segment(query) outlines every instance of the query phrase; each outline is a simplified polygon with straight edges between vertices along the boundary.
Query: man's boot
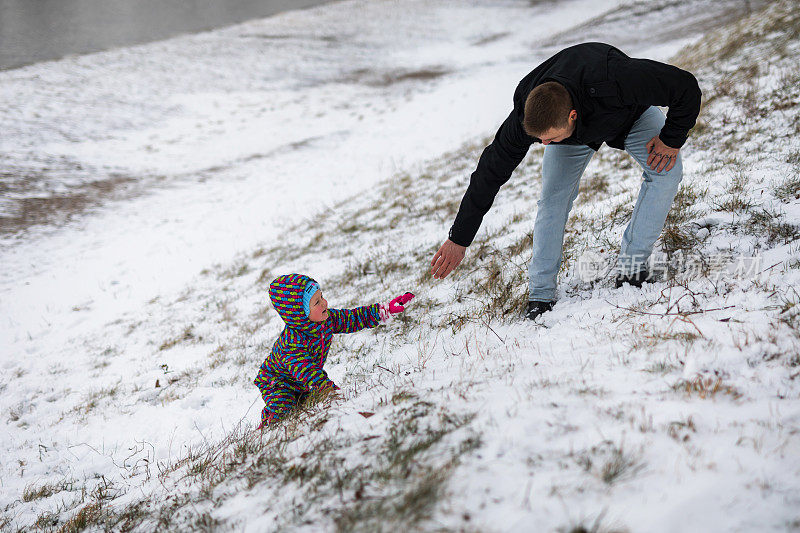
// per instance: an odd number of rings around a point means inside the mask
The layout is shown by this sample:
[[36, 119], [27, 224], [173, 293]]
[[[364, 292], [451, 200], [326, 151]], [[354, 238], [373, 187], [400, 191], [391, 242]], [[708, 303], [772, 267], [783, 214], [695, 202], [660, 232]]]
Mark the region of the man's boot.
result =
[[527, 311], [525, 318], [531, 320], [535, 320], [536, 318], [544, 313], [552, 310], [555, 302], [535, 301], [529, 301]]
[[634, 287], [641, 288], [642, 284], [646, 282], [650, 276], [649, 272], [646, 268], [634, 274], [617, 274], [615, 281], [615, 288], [621, 288], [626, 283]]

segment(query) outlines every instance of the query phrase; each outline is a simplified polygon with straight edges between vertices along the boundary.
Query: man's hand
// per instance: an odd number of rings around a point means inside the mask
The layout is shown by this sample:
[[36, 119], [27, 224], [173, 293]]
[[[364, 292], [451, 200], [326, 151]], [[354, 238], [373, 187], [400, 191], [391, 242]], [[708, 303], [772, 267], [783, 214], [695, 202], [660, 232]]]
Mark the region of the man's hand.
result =
[[647, 164], [650, 168], [659, 172], [671, 170], [675, 164], [678, 156], [679, 148], [672, 148], [664, 144], [657, 134], [647, 143], [646, 147], [649, 155], [647, 160]]
[[448, 239], [443, 244], [435, 254], [431, 262], [431, 273], [434, 278], [439, 279], [443, 279], [453, 271], [462, 261], [465, 255], [466, 247], [458, 245]]

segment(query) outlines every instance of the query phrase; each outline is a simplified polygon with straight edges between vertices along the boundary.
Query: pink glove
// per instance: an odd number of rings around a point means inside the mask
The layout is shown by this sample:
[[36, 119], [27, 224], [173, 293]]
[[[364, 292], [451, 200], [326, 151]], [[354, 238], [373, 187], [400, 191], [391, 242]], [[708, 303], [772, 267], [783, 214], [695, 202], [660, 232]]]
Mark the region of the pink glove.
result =
[[412, 293], [408, 292], [393, 299], [386, 304], [379, 304], [379, 310], [381, 321], [385, 322], [392, 317], [392, 315], [400, 313], [404, 311], [404, 305], [416, 296]]

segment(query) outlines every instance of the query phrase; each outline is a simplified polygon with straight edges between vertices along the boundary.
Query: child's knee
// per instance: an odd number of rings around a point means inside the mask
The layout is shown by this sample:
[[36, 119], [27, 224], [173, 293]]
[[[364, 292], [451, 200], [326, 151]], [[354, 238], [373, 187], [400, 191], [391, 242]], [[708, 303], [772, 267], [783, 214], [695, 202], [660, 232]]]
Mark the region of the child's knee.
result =
[[286, 391], [272, 391], [272, 393], [264, 395], [264, 399], [266, 404], [266, 409], [273, 413], [277, 416], [281, 416], [293, 408], [297, 405], [297, 396]]

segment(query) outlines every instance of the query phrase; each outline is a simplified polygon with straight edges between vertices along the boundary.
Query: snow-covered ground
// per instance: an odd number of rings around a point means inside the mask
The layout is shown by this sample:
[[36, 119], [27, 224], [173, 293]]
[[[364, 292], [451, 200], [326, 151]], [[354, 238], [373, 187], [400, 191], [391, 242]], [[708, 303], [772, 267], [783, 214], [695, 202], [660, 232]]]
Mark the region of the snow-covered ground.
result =
[[[341, 2], [194, 36], [0, 72], [3, 182], [0, 291], [0, 410], [4, 427], [0, 440], [0, 524], [10, 528], [92, 524], [108, 527], [271, 529], [543, 531], [577, 527], [658, 531], [786, 530], [799, 527], [798, 278], [798, 41], [789, 1], [739, 27], [729, 27], [676, 57], [700, 77], [708, 102], [686, 151], [686, 182], [663, 245], [675, 256], [702, 258], [701, 267], [640, 290], [611, 290], [607, 280], [584, 282], [572, 271], [581, 254], [613, 256], [639, 175], [626, 159], [606, 148], [594, 159], [570, 224], [560, 303], [540, 327], [518, 320], [538, 185], [539, 151], [533, 150], [502, 194], [457, 276], [436, 284], [426, 274], [426, 264], [445, 234], [480, 150], [509, 108], [516, 81], [555, 48], [584, 39], [609, 40], [633, 55], [666, 60], [688, 43], [760, 2], [702, 0], [674, 3], [575, 0], [570, 2]], [[409, 289], [420, 294], [402, 322], [337, 340], [327, 368], [346, 396], [324, 409], [315, 406], [289, 425], [260, 437], [252, 432], [262, 404], [252, 379], [282, 324], [268, 307], [265, 288], [273, 276], [295, 270], [316, 276], [333, 306], [372, 302]], [[760, 256], [759, 274], [717, 276], [714, 266]], [[26, 206], [39, 218], [21, 216]]]

